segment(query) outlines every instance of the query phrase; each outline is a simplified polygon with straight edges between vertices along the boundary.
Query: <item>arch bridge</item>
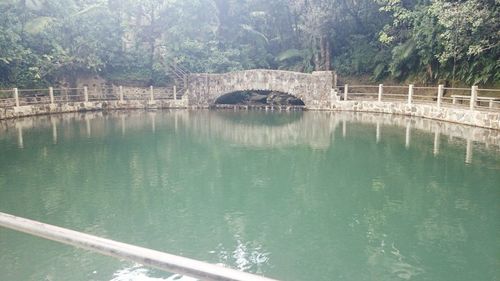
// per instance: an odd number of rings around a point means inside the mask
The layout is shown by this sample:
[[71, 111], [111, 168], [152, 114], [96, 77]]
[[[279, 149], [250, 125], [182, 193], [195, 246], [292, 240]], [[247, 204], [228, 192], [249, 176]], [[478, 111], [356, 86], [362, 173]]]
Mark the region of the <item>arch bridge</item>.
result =
[[215, 104], [216, 100], [221, 96], [229, 93], [243, 91], [273, 91], [286, 93], [301, 99], [304, 103], [306, 108], [311, 109], [316, 109], [327, 108], [332, 98], [332, 92], [336, 85], [336, 76], [334, 72], [330, 71], [318, 71], [311, 74], [278, 70], [266, 70], [259, 69], [255, 70], [251, 70], [232, 72], [221, 74], [189, 74], [187, 78], [187, 93], [189, 100], [189, 105], [195, 107], [208, 107]]

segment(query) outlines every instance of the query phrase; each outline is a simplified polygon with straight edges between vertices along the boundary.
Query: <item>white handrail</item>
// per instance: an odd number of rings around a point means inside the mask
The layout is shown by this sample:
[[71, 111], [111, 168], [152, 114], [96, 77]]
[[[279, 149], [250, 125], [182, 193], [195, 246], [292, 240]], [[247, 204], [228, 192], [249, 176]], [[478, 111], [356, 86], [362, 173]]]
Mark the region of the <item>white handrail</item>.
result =
[[0, 226], [26, 233], [36, 236], [70, 245], [96, 252], [110, 256], [134, 261], [144, 265], [151, 266], [167, 272], [180, 274], [189, 276], [203, 280], [214, 281], [218, 280], [227, 281], [276, 281], [276, 280], [235, 270], [212, 264], [191, 259], [119, 242], [63, 228], [27, 219], [0, 212]]

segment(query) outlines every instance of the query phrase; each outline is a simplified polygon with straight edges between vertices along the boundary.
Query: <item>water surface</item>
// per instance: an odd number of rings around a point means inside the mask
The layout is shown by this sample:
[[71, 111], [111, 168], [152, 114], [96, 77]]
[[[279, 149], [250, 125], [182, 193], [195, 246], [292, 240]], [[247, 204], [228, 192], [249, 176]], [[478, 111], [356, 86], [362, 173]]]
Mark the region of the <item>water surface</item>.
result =
[[[279, 113], [215, 111], [167, 111], [147, 112], [132, 112], [73, 114], [29, 118], [0, 123], [0, 211], [96, 235], [285, 280], [500, 280], [500, 249], [500, 133], [492, 131], [427, 120], [386, 115], [309, 112]], [[172, 280], [178, 277], [126, 262], [0, 228], [0, 280]]]

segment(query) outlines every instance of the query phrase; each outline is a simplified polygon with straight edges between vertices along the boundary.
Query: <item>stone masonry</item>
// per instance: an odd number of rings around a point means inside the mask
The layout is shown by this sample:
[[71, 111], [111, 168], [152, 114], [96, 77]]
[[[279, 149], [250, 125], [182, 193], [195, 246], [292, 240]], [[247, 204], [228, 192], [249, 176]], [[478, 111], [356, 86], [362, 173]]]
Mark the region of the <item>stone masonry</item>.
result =
[[95, 111], [116, 110], [139, 109], [150, 109], [150, 110], [167, 108], [176, 109], [187, 108], [187, 99], [172, 100], [159, 100], [151, 101], [147, 100], [103, 101], [77, 102], [67, 102], [52, 104], [42, 104], [28, 105], [16, 107], [0, 108], [0, 120], [14, 118], [30, 116], [51, 114], [75, 112]]
[[434, 103], [418, 104], [408, 104], [402, 101], [398, 102], [359, 101], [351, 101], [332, 101], [331, 106], [325, 110], [363, 112], [384, 113], [420, 117], [475, 126], [492, 129], [500, 130], [500, 112], [496, 111], [478, 110], [471, 110], [466, 108], [449, 105], [443, 106], [439, 108]]
[[310, 74], [296, 72], [276, 70], [247, 70], [220, 74], [190, 74], [188, 78], [188, 86], [189, 106], [194, 107], [207, 108], [215, 103], [218, 97], [230, 93], [240, 91], [265, 90], [287, 93], [301, 99], [308, 109], [319, 109], [327, 107], [329, 105], [332, 89], [336, 87], [335, 75], [334, 72], [328, 71], [314, 72]]

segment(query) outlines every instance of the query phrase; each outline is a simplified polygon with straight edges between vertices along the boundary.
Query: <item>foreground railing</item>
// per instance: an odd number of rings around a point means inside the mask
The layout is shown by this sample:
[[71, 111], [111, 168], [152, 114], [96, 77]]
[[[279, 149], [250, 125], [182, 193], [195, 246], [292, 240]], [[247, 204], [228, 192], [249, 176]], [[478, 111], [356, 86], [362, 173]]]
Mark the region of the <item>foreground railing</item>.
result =
[[36, 236], [70, 245], [95, 252], [114, 257], [133, 261], [165, 271], [189, 276], [203, 280], [241, 281], [245, 280], [252, 281], [271, 281], [275, 280], [211, 264], [191, 259], [173, 255], [153, 250], [98, 237], [91, 235], [23, 218], [3, 213], [0, 212], [0, 226], [26, 233]]
[[118, 101], [133, 100], [146, 100], [151, 101], [168, 99], [175, 100], [182, 98], [182, 94], [177, 92], [176, 85], [171, 88], [150, 86], [150, 88], [114, 86], [97, 88], [96, 87], [68, 88], [53, 88], [53, 87], [37, 89], [21, 89], [15, 88], [8, 90], [0, 90], [0, 107], [16, 107], [28, 105], [43, 104], [51, 104], [67, 102], [111, 101], [114, 100]]
[[477, 85], [470, 88], [460, 88], [446, 87], [440, 84], [438, 87], [416, 86], [412, 85], [404, 86], [390, 86], [381, 84], [377, 85], [352, 85], [346, 84], [338, 88], [342, 100], [376, 100], [380, 102], [385, 101], [401, 101], [409, 104], [418, 103], [435, 103], [438, 108], [444, 105], [451, 105], [459, 107], [469, 107], [471, 110], [478, 109], [500, 110], [500, 89], [479, 89]]

